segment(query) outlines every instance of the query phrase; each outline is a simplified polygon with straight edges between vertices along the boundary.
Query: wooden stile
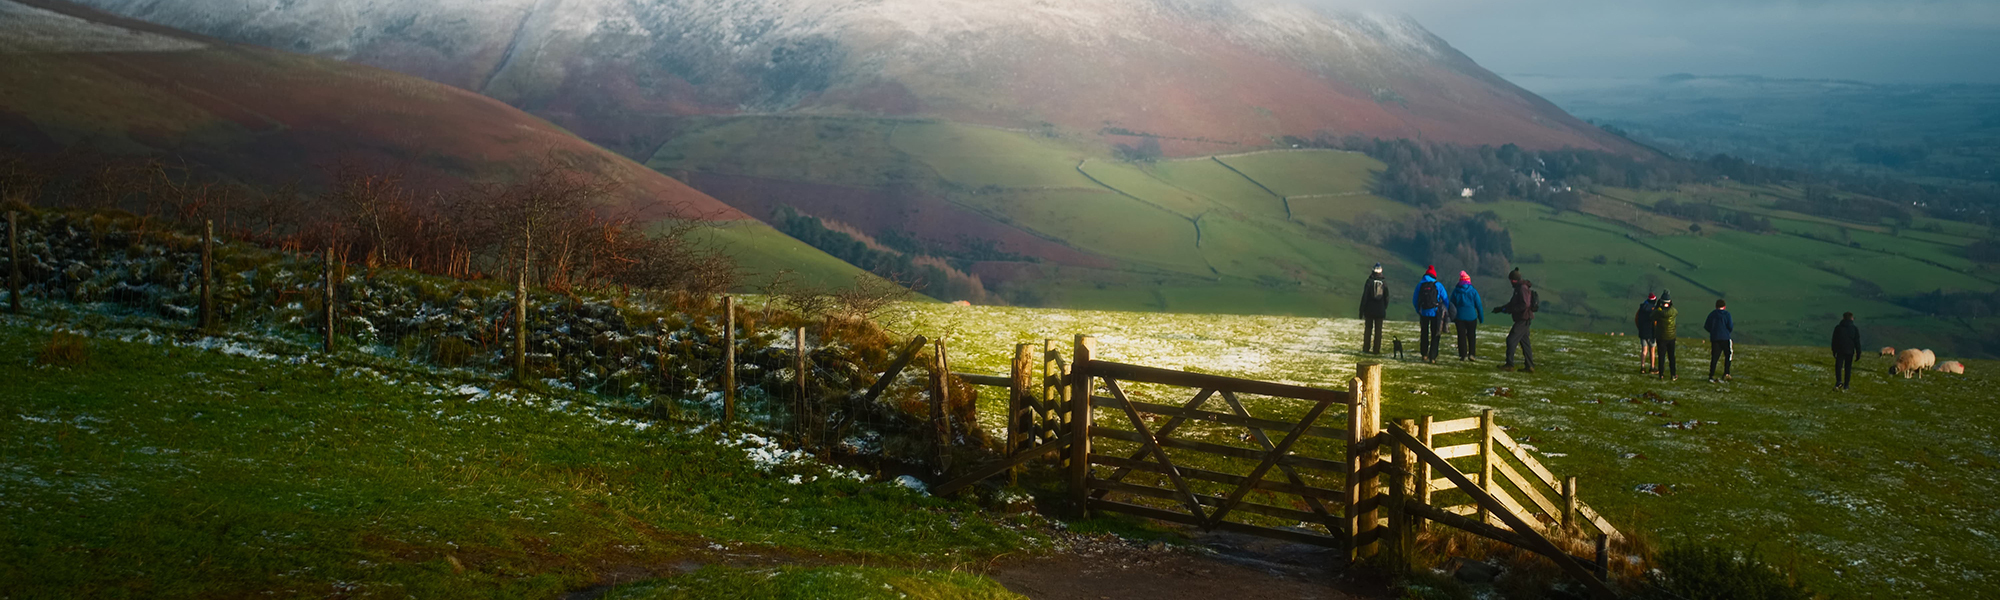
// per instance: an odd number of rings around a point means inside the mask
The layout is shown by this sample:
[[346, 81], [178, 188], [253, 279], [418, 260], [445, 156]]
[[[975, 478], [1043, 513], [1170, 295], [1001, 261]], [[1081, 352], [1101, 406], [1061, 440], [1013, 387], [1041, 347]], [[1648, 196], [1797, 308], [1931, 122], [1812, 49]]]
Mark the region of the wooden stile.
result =
[[[1429, 506], [1434, 488], [1431, 484], [1433, 480], [1430, 463], [1413, 460], [1415, 469], [1413, 485], [1416, 490], [1416, 502]], [[1424, 446], [1428, 447], [1432, 444], [1434, 422], [1432, 416], [1426, 415], [1420, 421], [1418, 425], [1417, 437]], [[1424, 524], [1423, 517], [1419, 515], [1413, 519], [1413, 527], [1422, 528]]]
[[1576, 521], [1578, 501], [1577, 490], [1577, 478], [1572, 476], [1565, 479], [1562, 494], [1564, 502], [1564, 508], [1561, 520], [1562, 525], [1566, 531], [1574, 532], [1577, 526]]

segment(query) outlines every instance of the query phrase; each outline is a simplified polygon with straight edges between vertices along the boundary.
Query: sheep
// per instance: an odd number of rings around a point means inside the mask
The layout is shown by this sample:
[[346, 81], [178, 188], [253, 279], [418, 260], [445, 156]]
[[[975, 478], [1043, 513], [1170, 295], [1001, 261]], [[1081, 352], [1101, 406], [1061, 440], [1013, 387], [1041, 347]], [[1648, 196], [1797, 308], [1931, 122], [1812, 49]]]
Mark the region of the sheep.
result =
[[1964, 365], [1958, 361], [1947, 361], [1938, 365], [1936, 370], [1944, 373], [1959, 374], [1963, 374], [1965, 371]]
[[1884, 347], [1880, 349], [1879, 354], [1882, 356], [1895, 356], [1897, 353], [1896, 349], [1892, 347]]
[[1891, 374], [1901, 374], [1905, 379], [1915, 376], [1920, 377], [1923, 370], [1935, 366], [1935, 355], [1931, 351], [1911, 348], [1902, 350], [1896, 357], [1896, 362], [1891, 369]]

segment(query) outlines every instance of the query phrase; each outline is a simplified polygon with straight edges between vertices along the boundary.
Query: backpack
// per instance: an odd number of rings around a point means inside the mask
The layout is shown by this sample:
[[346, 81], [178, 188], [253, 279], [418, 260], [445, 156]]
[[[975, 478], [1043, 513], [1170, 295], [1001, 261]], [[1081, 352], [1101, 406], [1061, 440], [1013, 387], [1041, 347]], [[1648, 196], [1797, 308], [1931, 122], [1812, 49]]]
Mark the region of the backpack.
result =
[[1438, 308], [1443, 305], [1443, 300], [1438, 290], [1438, 284], [1433, 282], [1422, 284], [1418, 297], [1418, 305], [1421, 310], [1430, 310]]
[[1635, 316], [1635, 326], [1645, 329], [1651, 329], [1651, 325], [1653, 318], [1653, 304], [1650, 300], [1641, 304]]
[[1382, 301], [1386, 300], [1386, 286], [1384, 281], [1379, 279], [1373, 279], [1368, 282], [1368, 286], [1366, 294], [1367, 298], [1372, 301]]

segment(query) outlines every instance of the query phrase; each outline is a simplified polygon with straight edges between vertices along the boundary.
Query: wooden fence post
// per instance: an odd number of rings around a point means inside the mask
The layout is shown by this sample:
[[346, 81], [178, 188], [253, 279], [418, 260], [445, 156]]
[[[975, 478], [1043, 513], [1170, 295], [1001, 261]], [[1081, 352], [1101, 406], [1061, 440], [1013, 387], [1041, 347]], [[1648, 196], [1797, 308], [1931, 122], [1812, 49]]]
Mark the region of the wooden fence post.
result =
[[[1411, 554], [1414, 550], [1415, 532], [1406, 504], [1412, 496], [1412, 484], [1416, 482], [1413, 471], [1414, 451], [1403, 444], [1397, 444], [1393, 460], [1394, 470], [1392, 474], [1388, 508], [1389, 525], [1386, 550], [1390, 559], [1390, 569], [1397, 574], [1407, 573], [1411, 567]], [[1416, 426], [1414, 421], [1406, 419], [1397, 422], [1397, 427], [1407, 433], [1415, 434]]]
[[21, 311], [21, 297], [22, 279], [19, 250], [19, 226], [18, 211], [8, 211], [8, 238], [10, 272], [9, 277], [9, 306], [10, 313], [18, 315]]
[[946, 342], [942, 339], [934, 341], [934, 352], [931, 379], [930, 415], [934, 456], [935, 472], [941, 474], [947, 470], [949, 437], [950, 430], [949, 417], [945, 410], [949, 400], [950, 376], [948, 362], [946, 358]]
[[[1033, 357], [1031, 344], [1019, 343], [1016, 348], [1011, 370], [1006, 449], [1004, 455], [1010, 458], [1037, 443], [1032, 428], [1035, 422], [1032, 410], [1035, 400], [1032, 394]], [[1017, 482], [1021, 467], [1017, 466], [1009, 469], [1008, 481], [1010, 485]]]
[[1562, 517], [1562, 526], [1566, 532], [1574, 532], [1576, 525], [1575, 521], [1578, 508], [1577, 483], [1577, 478], [1573, 476], [1565, 477], [1562, 491], [1564, 506], [1564, 511]]
[[527, 351], [530, 332], [527, 312], [529, 307], [527, 274], [528, 264], [525, 258], [517, 275], [517, 282], [515, 297], [515, 331], [513, 353], [514, 380], [519, 383], [526, 383], [528, 379]]
[[1375, 555], [1379, 547], [1375, 542], [1358, 543], [1376, 531], [1379, 516], [1375, 509], [1359, 510], [1364, 503], [1379, 504], [1379, 482], [1373, 468], [1379, 463], [1379, 445], [1374, 443], [1380, 432], [1380, 394], [1381, 366], [1378, 362], [1357, 364], [1357, 377], [1350, 382], [1350, 395], [1354, 403], [1349, 412], [1348, 469], [1347, 487], [1348, 504], [1346, 511], [1350, 531], [1349, 558], [1355, 560]]
[[735, 411], [736, 379], [735, 345], [736, 341], [735, 322], [735, 304], [732, 296], [723, 296], [724, 323], [723, 364], [722, 382], [723, 404], [722, 424], [726, 431], [732, 425]]
[[1600, 533], [1595, 540], [1595, 574], [1599, 581], [1609, 583], [1608, 572], [1608, 535]]
[[[1416, 461], [1415, 470], [1415, 499], [1418, 504], [1430, 505], [1432, 496], [1432, 467], [1428, 462]], [[1416, 437], [1426, 448], [1431, 447], [1433, 443], [1433, 436], [1431, 432], [1434, 420], [1433, 416], [1425, 415], [1419, 423]], [[1426, 521], [1420, 516], [1413, 516], [1413, 527], [1421, 529]]]
[[198, 326], [203, 332], [214, 331], [214, 311], [212, 285], [213, 275], [213, 253], [214, 229], [212, 220], [206, 220], [204, 224], [204, 232], [201, 245], [200, 266], [200, 302]]
[[1086, 335], [1076, 335], [1071, 358], [1069, 381], [1070, 436], [1069, 473], [1070, 495], [1078, 510], [1087, 516], [1090, 470], [1089, 456], [1091, 447], [1090, 435], [1093, 418], [1091, 403], [1093, 377], [1089, 371], [1095, 339]]
[[[1480, 421], [1481, 440], [1480, 451], [1480, 471], [1478, 481], [1480, 488], [1492, 495], [1494, 486], [1492, 482], [1495, 456], [1493, 449], [1493, 445], [1495, 426], [1493, 409], [1487, 409], [1481, 412]], [[1479, 510], [1478, 519], [1483, 523], [1491, 524], [1495, 523], [1488, 509], [1481, 505]]]
[[325, 251], [324, 260], [324, 305], [325, 327], [323, 345], [323, 351], [330, 354], [335, 351], [336, 317], [336, 294], [337, 276], [334, 259], [335, 254], [333, 247], [329, 246]]
[[802, 447], [810, 447], [811, 441], [808, 433], [810, 429], [808, 425], [809, 403], [807, 396], [808, 382], [808, 357], [806, 343], [806, 331], [804, 327], [799, 327], [794, 330], [796, 387], [795, 413], [796, 431]]

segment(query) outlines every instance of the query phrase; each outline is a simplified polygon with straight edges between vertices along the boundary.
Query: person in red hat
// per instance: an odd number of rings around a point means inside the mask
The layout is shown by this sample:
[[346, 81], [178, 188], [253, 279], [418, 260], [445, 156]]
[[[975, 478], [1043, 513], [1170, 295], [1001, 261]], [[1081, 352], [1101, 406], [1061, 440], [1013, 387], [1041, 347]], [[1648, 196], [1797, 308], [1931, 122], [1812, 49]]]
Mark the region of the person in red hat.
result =
[[1441, 282], [1437, 280], [1435, 266], [1429, 266], [1426, 273], [1421, 279], [1413, 296], [1413, 303], [1419, 315], [1420, 325], [1420, 357], [1427, 362], [1435, 363], [1439, 349], [1444, 315], [1450, 311], [1449, 294]]
[[1458, 284], [1451, 292], [1450, 303], [1453, 308], [1452, 318], [1456, 333], [1458, 356], [1461, 361], [1476, 360], [1476, 333], [1478, 325], [1483, 323], [1484, 305], [1479, 293], [1472, 284], [1469, 274], [1461, 270]]

